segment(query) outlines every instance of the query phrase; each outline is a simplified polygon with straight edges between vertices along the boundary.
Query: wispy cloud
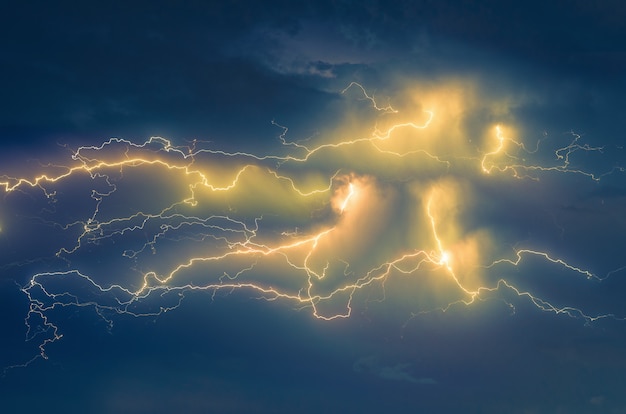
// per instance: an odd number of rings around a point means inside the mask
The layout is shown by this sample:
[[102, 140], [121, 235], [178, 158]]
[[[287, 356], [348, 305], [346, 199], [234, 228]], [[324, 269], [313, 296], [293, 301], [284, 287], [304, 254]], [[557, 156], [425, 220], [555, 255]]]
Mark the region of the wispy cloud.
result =
[[382, 379], [396, 381], [405, 381], [416, 384], [431, 385], [439, 384], [435, 379], [427, 377], [416, 377], [411, 371], [412, 363], [397, 363], [394, 365], [384, 365], [376, 355], [359, 358], [353, 365], [354, 372], [361, 373], [372, 374]]

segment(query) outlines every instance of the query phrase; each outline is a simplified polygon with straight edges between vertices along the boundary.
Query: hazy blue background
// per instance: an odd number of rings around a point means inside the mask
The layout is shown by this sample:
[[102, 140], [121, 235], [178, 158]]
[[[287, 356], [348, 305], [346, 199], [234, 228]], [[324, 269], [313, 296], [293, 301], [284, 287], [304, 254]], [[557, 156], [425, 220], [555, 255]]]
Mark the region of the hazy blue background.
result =
[[[95, 144], [114, 136], [140, 142], [155, 134], [183, 143], [194, 138], [212, 141], [214, 148], [266, 152], [277, 146], [279, 131], [270, 121], [289, 126], [292, 137], [307, 137], [334, 114], [331, 105], [350, 81], [358, 81], [375, 91], [394, 90], [396, 77], [434, 79], [444, 74], [478, 76], [499, 93], [529, 96], [514, 114], [528, 132], [558, 136], [573, 131], [583, 134], [587, 144], [606, 147], [602, 155], [580, 161], [588, 170], [603, 171], [625, 164], [623, 99], [626, 88], [626, 7], [619, 1], [525, 1], [419, 1], [393, 2], [381, 1], [290, 1], [172, 2], [25, 2], [0, 5], [0, 174], [15, 175], [62, 151], [60, 145]], [[245, 291], [212, 299], [202, 294], [190, 294], [180, 309], [157, 318], [116, 317], [111, 333], [93, 312], [69, 308], [62, 327], [64, 338], [47, 349], [51, 359], [8, 371], [0, 381], [0, 409], [4, 412], [126, 413], [215, 412], [286, 413], [342, 412], [455, 413], [626, 413], [626, 322], [610, 318], [595, 322], [542, 312], [523, 299], [514, 299], [515, 313], [499, 300], [411, 318], [410, 309], [395, 309], [391, 302], [376, 304], [401, 318], [386, 318], [363, 312], [348, 319], [324, 323], [283, 303], [251, 300]], [[558, 239], [555, 223], [570, 227], [558, 249], [601, 276], [625, 265], [626, 177], [619, 171], [598, 182], [582, 177], [559, 177], [558, 191], [547, 194], [513, 191], [497, 202], [512, 206], [509, 215], [479, 217], [541, 246]], [[53, 262], [53, 241], [38, 233], [37, 224], [15, 217], [13, 211], [28, 212], [29, 200], [4, 196], [0, 238], [0, 363], [5, 366], [24, 362], [37, 353], [36, 344], [24, 342], [28, 301], [17, 288]], [[625, 317], [626, 272], [617, 272], [603, 283], [579, 281], [558, 269], [533, 260], [522, 268], [506, 270], [561, 305], [584, 306], [591, 314], [610, 313]], [[546, 208], [535, 216], [528, 211], [545, 201]]]

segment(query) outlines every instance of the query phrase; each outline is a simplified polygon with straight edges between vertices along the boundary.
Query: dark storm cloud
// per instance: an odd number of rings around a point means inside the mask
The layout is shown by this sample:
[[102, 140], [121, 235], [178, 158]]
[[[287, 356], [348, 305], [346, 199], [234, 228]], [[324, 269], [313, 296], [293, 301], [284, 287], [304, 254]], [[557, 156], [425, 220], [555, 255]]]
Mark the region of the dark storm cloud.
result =
[[423, 377], [415, 377], [412, 371], [412, 363], [397, 363], [393, 365], [384, 365], [378, 356], [372, 355], [370, 356], [363, 357], [354, 362], [353, 367], [354, 371], [358, 373], [366, 373], [378, 377], [383, 380], [400, 381], [405, 381], [413, 384], [432, 385], [437, 384], [437, 381], [431, 378]]
[[99, 140], [107, 136], [145, 137], [151, 135], [174, 135], [181, 139], [208, 138], [209, 133], [226, 135], [242, 116], [248, 118], [247, 129], [235, 131], [253, 138], [255, 128], [267, 124], [278, 115], [295, 116], [293, 111], [302, 101], [314, 106], [329, 98], [291, 80], [275, 76], [253, 62], [224, 56], [221, 51], [257, 21], [280, 20], [280, 16], [252, 4], [193, 4], [172, 10], [158, 3], [103, 4], [93, 8], [71, 3], [62, 4], [18, 4], [2, 17], [2, 35], [7, 41], [2, 54], [3, 106], [0, 111], [0, 131], [6, 140], [78, 140], [90, 138]]
[[[622, 22], [623, 6], [612, 2], [590, 5], [583, 2], [517, 6], [503, 2], [379, 2], [243, 2], [193, 2], [173, 9], [164, 2], [107, 3], [92, 7], [76, 2], [30, 2], [13, 5], [2, 14], [1, 34], [4, 39], [0, 77], [3, 81], [3, 102], [0, 111], [0, 133], [6, 142], [59, 142], [96, 141], [111, 136], [139, 139], [155, 134], [185, 139], [206, 139], [237, 143], [272, 139], [277, 131], [268, 124], [273, 119], [296, 126], [308, 120], [303, 114], [325, 106], [333, 99], [317, 89], [337, 91], [353, 80], [363, 81], [369, 87], [390, 83], [388, 70], [437, 74], [444, 70], [482, 70], [493, 65], [484, 59], [494, 54], [540, 68], [588, 77], [601, 72], [610, 78], [619, 71], [623, 44], [616, 39], [625, 38]], [[519, 109], [520, 115], [543, 121], [561, 119], [566, 125], [571, 113], [568, 106], [577, 96], [565, 97], [560, 90]], [[590, 108], [577, 108], [578, 115], [600, 123], [614, 116], [604, 110], [618, 103], [594, 104], [599, 98], [585, 99]], [[313, 118], [298, 136], [303, 139], [323, 121]], [[319, 78], [338, 78], [336, 83], [321, 84]], [[249, 121], [243, 124], [235, 121], [243, 117]], [[545, 85], [527, 85], [537, 90]]]
[[424, 52], [421, 57], [428, 59], [427, 55], [463, 54], [468, 49], [482, 50], [507, 58], [515, 58], [565, 73], [588, 76], [603, 74], [615, 78], [626, 65], [624, 44], [619, 40], [625, 37], [626, 32], [621, 22], [626, 14], [626, 8], [618, 1], [597, 2], [592, 4], [587, 2], [556, 1], [548, 3], [536, 1], [521, 3], [496, 1], [477, 2], [473, 1], [421, 2], [406, 1], [386, 2], [373, 0], [366, 2], [314, 2], [294, 12], [289, 19], [279, 17], [269, 22], [257, 20], [255, 40], [259, 42], [259, 37], [265, 35], [265, 41], [279, 41], [283, 35], [302, 42], [308, 37], [310, 50], [301, 50], [301, 54], [315, 53], [315, 43], [321, 44], [321, 38], [332, 36], [334, 41], [325, 45], [329, 63], [350, 62], [356, 59], [370, 61], [401, 53], [405, 59], [420, 50]]
[[[374, 1], [360, 9], [356, 8], [355, 13], [362, 13], [368, 18], [354, 21], [354, 25], [358, 27], [361, 20], [363, 28], [377, 27], [376, 34], [400, 33], [409, 34], [403, 38], [411, 42], [416, 27], [425, 29], [434, 36], [442, 36], [454, 41], [462, 42], [466, 46], [485, 48], [502, 55], [517, 56], [561, 69], [571, 68], [572, 72], [588, 71], [618, 75], [625, 64], [624, 46], [620, 39], [624, 37], [624, 27], [620, 22], [626, 13], [626, 9], [620, 1], [590, 3], [586, 2], [557, 1], [548, 3], [531, 1], [523, 3], [504, 1], [454, 1], [430, 3], [422, 2], [395, 2], [391, 5]], [[392, 36], [393, 40], [402, 43], [402, 38]]]
[[626, 189], [622, 188], [615, 187], [609, 186], [601, 186], [589, 194], [588, 197], [605, 198], [622, 198], [626, 197]]

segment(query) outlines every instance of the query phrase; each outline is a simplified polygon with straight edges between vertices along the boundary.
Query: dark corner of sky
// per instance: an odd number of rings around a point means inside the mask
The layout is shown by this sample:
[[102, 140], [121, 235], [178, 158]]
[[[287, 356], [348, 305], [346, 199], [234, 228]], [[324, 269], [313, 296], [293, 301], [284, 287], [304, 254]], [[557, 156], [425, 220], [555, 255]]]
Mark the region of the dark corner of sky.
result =
[[197, 139], [217, 142], [234, 148], [274, 139], [281, 131], [270, 124], [274, 118], [304, 116], [310, 107], [323, 106], [330, 97], [297, 77], [276, 72], [269, 65], [275, 51], [271, 39], [261, 39], [263, 30], [277, 28], [282, 31], [288, 24], [298, 27], [298, 13], [309, 7], [286, 3], [278, 5], [249, 2], [191, 2], [176, 7], [166, 2], [111, 2], [94, 5], [66, 2], [54, 5], [43, 2], [27, 2], [6, 7], [2, 17], [3, 52], [2, 59], [3, 98], [0, 126], [3, 142], [9, 148], [21, 149], [43, 145], [49, 150], [53, 144], [96, 142], [112, 137], [140, 140], [159, 135], [183, 142]]

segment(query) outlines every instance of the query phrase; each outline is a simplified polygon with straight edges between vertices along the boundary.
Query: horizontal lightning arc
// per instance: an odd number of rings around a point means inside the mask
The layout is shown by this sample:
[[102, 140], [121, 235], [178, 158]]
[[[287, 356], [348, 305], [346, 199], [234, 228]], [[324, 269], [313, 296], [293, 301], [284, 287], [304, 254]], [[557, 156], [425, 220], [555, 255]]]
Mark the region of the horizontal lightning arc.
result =
[[[464, 278], [463, 257], [446, 226], [461, 229], [457, 219], [446, 218], [432, 193], [421, 189], [414, 205], [420, 205], [419, 242], [408, 242], [387, 253], [381, 243], [367, 243], [371, 233], [387, 231], [376, 227], [378, 214], [394, 207], [384, 196], [370, 191], [362, 183], [377, 169], [354, 153], [347, 158], [339, 149], [367, 147], [375, 156], [391, 156], [403, 162], [417, 152], [445, 165], [444, 176], [459, 163], [470, 162], [477, 174], [511, 173], [519, 179], [530, 173], [571, 173], [598, 180], [603, 176], [572, 167], [571, 155], [576, 151], [600, 152], [602, 148], [580, 144], [580, 135], [554, 153], [558, 165], [546, 166], [527, 164], [514, 151], [532, 155], [541, 148], [529, 150], [524, 144], [506, 136], [501, 125], [495, 127], [496, 147], [468, 155], [454, 145], [438, 152], [427, 148], [427, 132], [434, 127], [435, 112], [427, 109], [425, 122], [398, 122], [383, 130], [375, 126], [369, 135], [323, 143], [288, 142], [287, 129], [274, 122], [282, 131], [279, 138], [286, 155], [261, 155], [245, 152], [229, 152], [207, 148], [195, 140], [191, 146], [175, 146], [166, 138], [154, 137], [140, 144], [114, 137], [99, 145], [79, 147], [71, 156], [70, 166], [49, 166], [60, 171], [34, 174], [34, 178], [0, 176], [0, 187], [6, 194], [42, 190], [47, 198], [61, 197], [53, 191], [75, 175], [104, 180], [110, 184], [108, 192], [92, 190], [91, 195], [98, 202], [85, 218], [54, 226], [72, 236], [73, 247], [60, 247], [55, 254], [76, 269], [35, 273], [21, 290], [31, 304], [26, 319], [28, 340], [41, 336], [38, 357], [47, 358], [46, 347], [63, 336], [50, 316], [53, 310], [68, 307], [92, 307], [107, 322], [109, 313], [136, 316], [156, 316], [180, 307], [186, 291], [230, 292], [245, 289], [267, 300], [284, 300], [310, 310], [314, 317], [325, 321], [350, 317], [358, 293], [369, 286], [382, 285], [395, 275], [413, 276], [426, 272], [436, 273], [438, 281], [462, 298], [432, 309], [446, 311], [456, 305], [470, 305], [505, 288], [542, 310], [592, 321], [604, 318], [624, 319], [612, 314], [591, 316], [575, 307], [560, 307], [519, 288], [502, 278], [473, 288]], [[130, 207], [105, 220], [101, 210], [124, 182], [124, 176], [113, 180], [107, 172], [131, 169], [141, 172], [147, 167], [173, 172], [186, 195], [182, 198], [166, 193], [152, 212]], [[113, 272], [108, 284], [78, 268], [81, 260], [74, 260], [89, 248], [124, 242], [134, 237], [147, 240], [123, 249], [120, 259], [132, 261], [132, 282]], [[253, 212], [263, 203], [273, 206], [299, 206], [303, 199], [320, 201], [308, 210], [311, 223], [303, 223], [277, 207], [267, 215], [280, 224], [268, 229], [262, 211], [251, 219], [212, 205], [213, 198], [226, 202], [239, 196]], [[525, 256], [533, 256], [588, 279], [606, 279], [540, 250], [520, 249], [513, 258], [502, 257], [485, 266], [477, 258], [477, 268], [495, 271], [496, 266], [519, 266]], [[352, 89], [360, 92], [374, 111], [390, 118], [400, 112], [390, 105], [382, 106], [360, 83], [352, 82], [340, 94]], [[234, 162], [226, 183], [205, 159], [205, 155]], [[174, 304], [162, 303], [158, 310], [140, 310], [144, 298], [175, 294]], [[185, 255], [163, 265], [155, 252], [162, 242], [176, 254]], [[312, 162], [314, 156], [328, 153], [340, 159], [339, 163], [321, 166]], [[408, 188], [406, 177], [393, 183], [371, 180], [377, 188]], [[83, 298], [72, 289], [72, 283], [86, 285], [97, 295]], [[278, 186], [286, 195], [264, 193], [267, 183]], [[420, 136], [394, 146], [404, 135], [417, 131]], [[343, 161], [358, 165], [359, 172], [346, 171]], [[175, 246], [189, 242], [194, 249], [178, 252]], [[262, 266], [277, 266], [274, 280]], [[359, 260], [346, 260], [354, 251], [360, 254]], [[428, 181], [416, 173], [409, 180]], [[185, 278], [191, 276], [200, 278], [189, 283]], [[309, 173], [317, 178], [306, 181]], [[219, 177], [221, 186], [212, 182]]]

